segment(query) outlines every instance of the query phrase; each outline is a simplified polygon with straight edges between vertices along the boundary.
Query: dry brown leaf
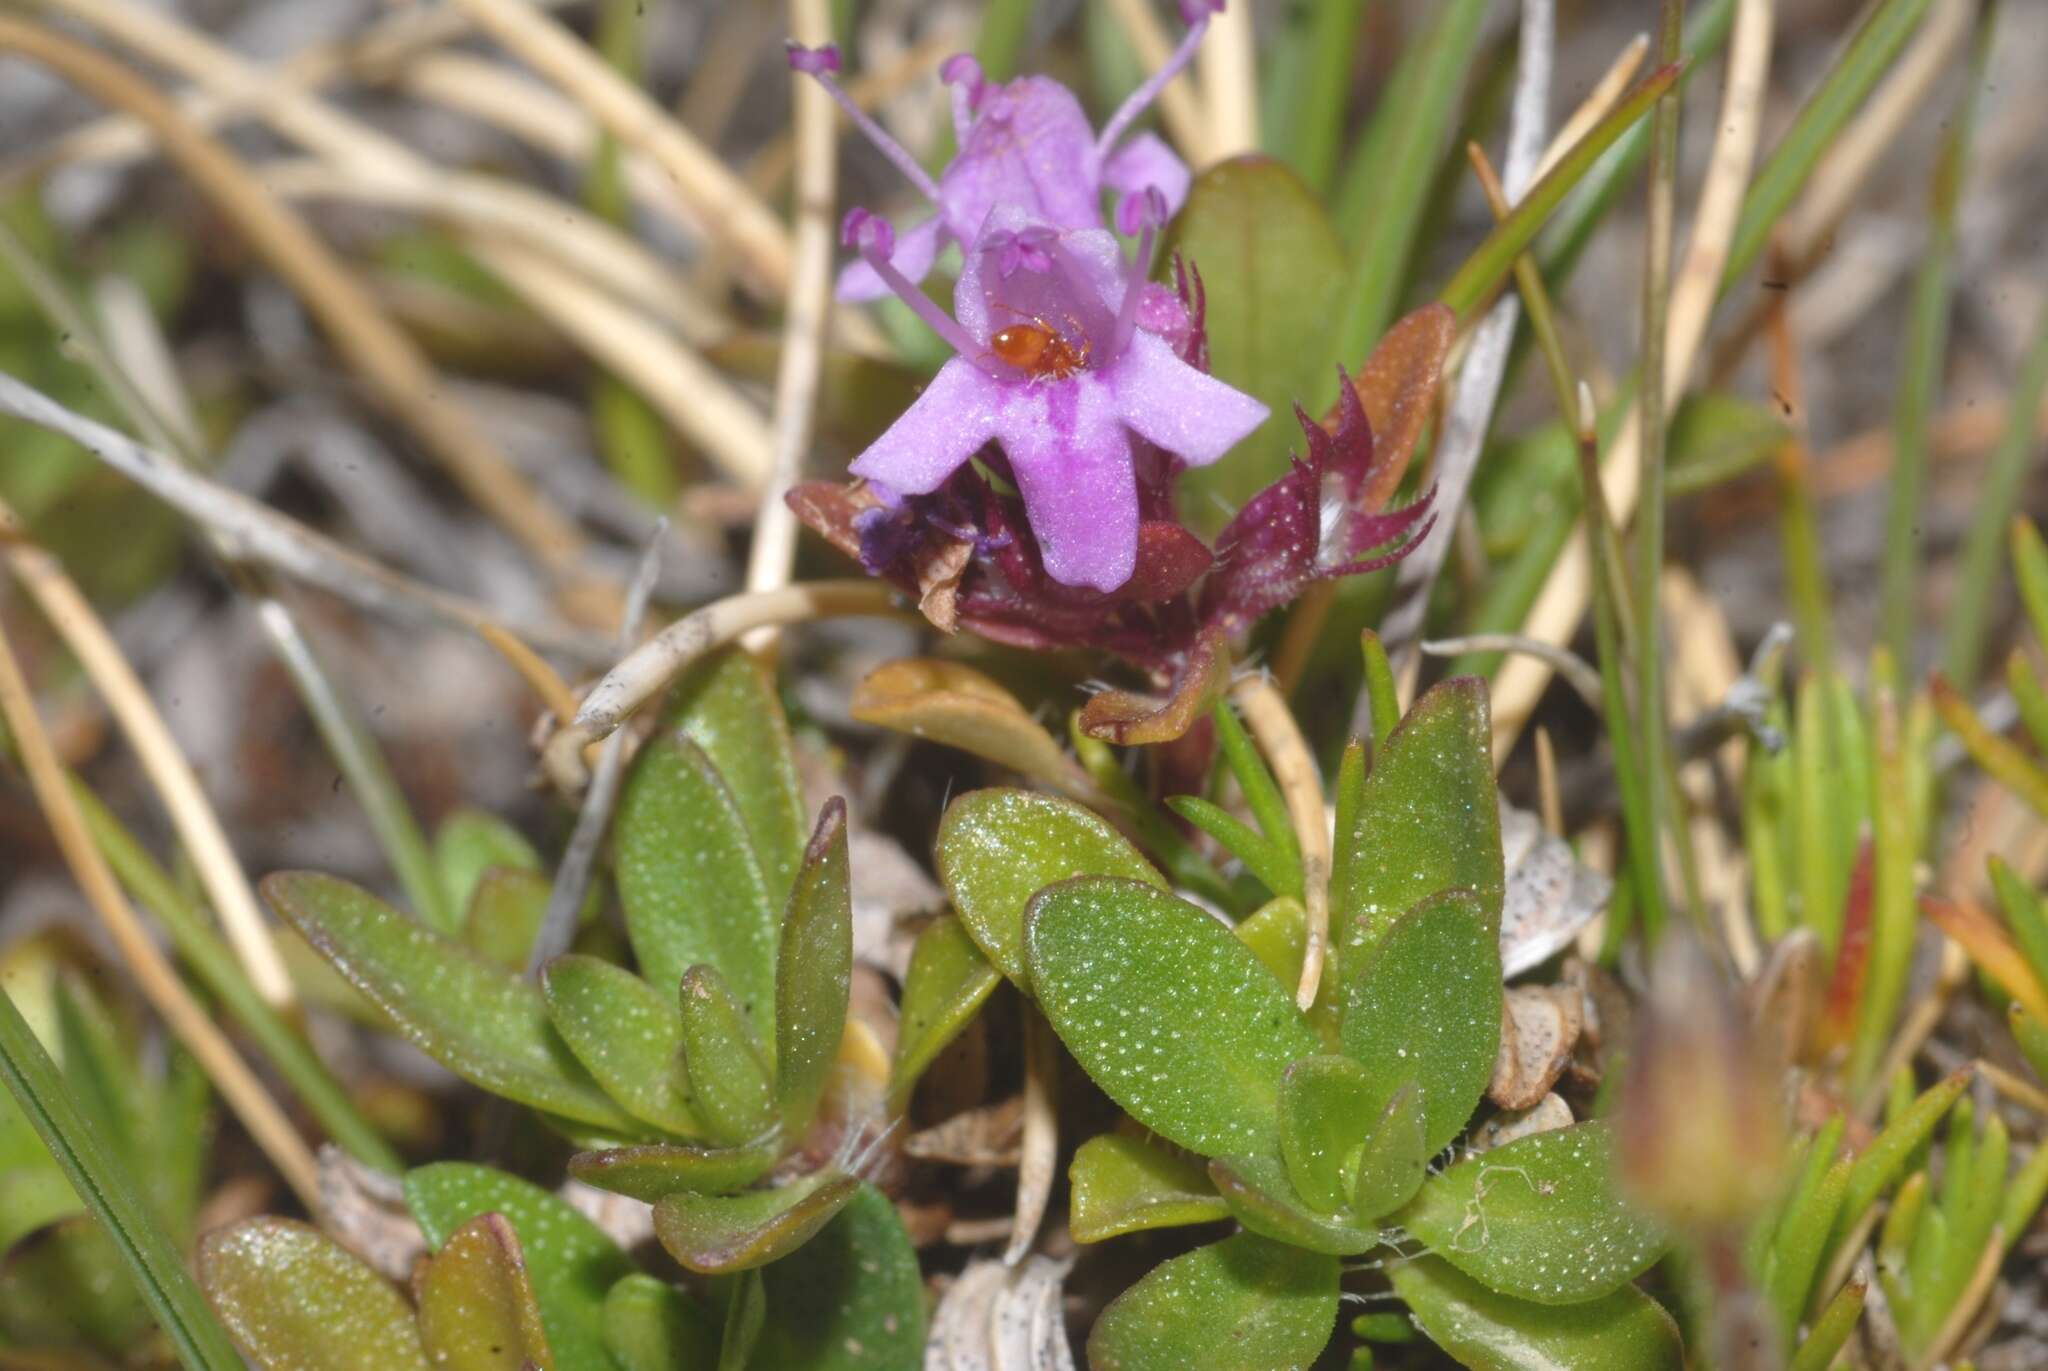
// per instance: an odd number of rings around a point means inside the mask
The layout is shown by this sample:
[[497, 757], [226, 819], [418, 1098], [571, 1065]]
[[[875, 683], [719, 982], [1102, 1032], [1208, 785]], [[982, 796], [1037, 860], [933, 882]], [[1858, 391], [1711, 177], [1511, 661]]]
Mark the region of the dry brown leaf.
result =
[[1538, 965], [1565, 948], [1604, 907], [1612, 892], [1611, 879], [1580, 864], [1564, 839], [1544, 831], [1534, 814], [1500, 801], [1500, 814], [1506, 881], [1501, 920], [1501, 946], [1504, 977], [1511, 978]]
[[1087, 804], [1101, 799], [1092, 781], [1046, 729], [1002, 685], [968, 666], [934, 659], [905, 659], [884, 664], [868, 675], [855, 690], [850, 711], [855, 719], [964, 750], [1048, 785]]
[[973, 1260], [945, 1292], [934, 1314], [927, 1340], [923, 1371], [1074, 1371], [1074, 1362], [1061, 1311], [1063, 1282], [1071, 1264], [1035, 1255], [1013, 1269], [996, 1260]]
[[1441, 373], [1456, 334], [1456, 314], [1443, 304], [1428, 305], [1404, 317], [1387, 331], [1352, 381], [1373, 431], [1376, 471], [1372, 484], [1362, 493], [1361, 508], [1383, 509], [1404, 475], [1411, 456], [1431, 416]]
[[333, 1143], [323, 1144], [318, 1153], [318, 1183], [324, 1212], [324, 1226], [335, 1239], [388, 1279], [407, 1281], [417, 1260], [426, 1254], [427, 1246], [423, 1233], [408, 1210], [399, 1178], [365, 1166]]
[[1004, 1100], [954, 1115], [938, 1124], [911, 1134], [904, 1142], [904, 1153], [917, 1159], [966, 1166], [1010, 1167], [1019, 1164], [1023, 1127], [1023, 1101], [1020, 1094]]
[[1582, 995], [1570, 986], [1517, 986], [1506, 990], [1501, 1038], [1494, 1076], [1488, 1088], [1488, 1097], [1501, 1108], [1513, 1111], [1535, 1107], [1550, 1090], [1569, 1063], [1583, 1026]]
[[1081, 714], [1081, 727], [1088, 735], [1123, 747], [1167, 743], [1181, 738], [1205, 713], [1230, 682], [1230, 654], [1218, 635], [1212, 633], [1198, 640], [1170, 696], [1143, 695], [1120, 690], [1104, 690], [1088, 700]]
[[1474, 1152], [1489, 1150], [1537, 1133], [1569, 1126], [1575, 1121], [1569, 1105], [1555, 1093], [1546, 1093], [1536, 1104], [1524, 1110], [1503, 1112], [1486, 1121], [1472, 1135], [1470, 1150]]

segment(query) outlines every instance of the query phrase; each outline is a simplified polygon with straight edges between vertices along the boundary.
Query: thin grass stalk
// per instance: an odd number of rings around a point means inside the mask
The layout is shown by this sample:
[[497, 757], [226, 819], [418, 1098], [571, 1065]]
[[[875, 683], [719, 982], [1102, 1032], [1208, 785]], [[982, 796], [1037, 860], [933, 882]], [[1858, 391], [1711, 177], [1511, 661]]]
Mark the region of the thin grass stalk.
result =
[[1957, 583], [1948, 608], [1949, 625], [1943, 656], [1945, 674], [1965, 693], [1972, 691], [1981, 675], [1984, 646], [1988, 636], [1994, 586], [2004, 564], [2009, 522], [2019, 511], [2019, 495], [2037, 445], [2033, 419], [2048, 381], [2048, 308], [2044, 306], [2007, 407], [2004, 427], [1979, 489], [1977, 509], [1965, 541]]
[[1876, 754], [1872, 792], [1874, 879], [1870, 918], [1870, 943], [1849, 1066], [1851, 1084], [1862, 1089], [1877, 1079], [1893, 1023], [1904, 998], [1917, 922], [1914, 883], [1922, 835], [1915, 828], [1907, 751], [1909, 743], [1900, 697], [1898, 665], [1882, 647], [1874, 655], [1871, 671], [1870, 708]]
[[1320, 194], [1328, 192], [1335, 172], [1361, 27], [1374, 0], [1310, 0], [1306, 19], [1291, 26], [1275, 43], [1262, 80], [1262, 128], [1266, 150], [1288, 162], [1311, 188]]
[[1996, 0], [1988, 0], [1977, 16], [1975, 40], [1965, 79], [1936, 160], [1928, 220], [1928, 238], [1915, 275], [1893, 415], [1894, 449], [1889, 484], [1885, 543], [1881, 567], [1880, 633], [1894, 659], [1908, 674], [1912, 673], [1930, 423], [1945, 371], [1959, 202], [1967, 168], [1979, 93], [1983, 86], [1995, 24]]
[[1811, 459], [1804, 436], [1803, 374], [1789, 323], [1787, 291], [1773, 293], [1767, 327], [1774, 392], [1786, 412], [1789, 434], [1773, 456], [1778, 488], [1780, 539], [1786, 579], [1799, 645], [1808, 669], [1825, 679], [1834, 676], [1832, 609], [1810, 480]]
[[134, 1279], [138, 1290], [187, 1371], [242, 1371], [244, 1363], [186, 1267], [182, 1256], [149, 1211], [134, 1184], [67, 1095], [55, 1065], [11, 999], [0, 990], [0, 1076], [90, 1212], [99, 1220]]

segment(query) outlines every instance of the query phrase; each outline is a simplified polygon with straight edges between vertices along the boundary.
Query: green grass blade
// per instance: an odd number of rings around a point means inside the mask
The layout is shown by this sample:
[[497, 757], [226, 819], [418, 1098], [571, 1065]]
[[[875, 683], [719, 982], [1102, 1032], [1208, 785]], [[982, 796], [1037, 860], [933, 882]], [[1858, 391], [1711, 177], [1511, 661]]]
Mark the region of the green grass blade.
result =
[[1840, 57], [1797, 115], [1754, 179], [1740, 214], [1723, 279], [1723, 289], [1754, 265], [1779, 218], [1790, 205], [1822, 157], [1899, 52], [1928, 9], [1931, 0], [1880, 0], [1842, 50]]
[[1865, 1301], [1866, 1287], [1860, 1283], [1851, 1283], [1840, 1290], [1824, 1309], [1787, 1365], [1787, 1371], [1826, 1371], [1853, 1331], [1861, 1315]]
[[[1220, 748], [1266, 843], [1280, 860], [1298, 868], [1300, 860], [1298, 842], [1288, 812], [1286, 802], [1263, 757], [1226, 699], [1218, 703], [1213, 712]], [[1291, 890], [1275, 889], [1275, 893], [1299, 894], [1299, 878], [1297, 874]]]
[[130, 1270], [143, 1297], [188, 1371], [241, 1371], [243, 1363], [186, 1268], [183, 1258], [147, 1209], [128, 1177], [85, 1123], [59, 1081], [57, 1069], [10, 998], [0, 992], [0, 1077], [89, 1210], [99, 1219]]
[[[1979, 14], [1968, 75], [1936, 161], [1929, 219], [1929, 238], [1916, 271], [1892, 423], [1893, 441], [1881, 586], [1881, 635], [1897, 662], [1911, 674], [1930, 425], [1946, 363], [1958, 210], [1978, 103], [1991, 50], [1995, 6], [1987, 5]], [[1979, 501], [1979, 521], [1993, 514], [1990, 506]]]
[[1872, 664], [1871, 691], [1877, 757], [1871, 797], [1874, 825], [1874, 879], [1870, 946], [1850, 1063], [1850, 1076], [1860, 1087], [1868, 1083], [1887, 1046], [1906, 987], [1917, 920], [1914, 866], [1921, 847], [1913, 819], [1905, 753], [1907, 745], [1896, 666], [1881, 649]]
[[1261, 81], [1262, 101], [1261, 120], [1265, 150], [1285, 160], [1318, 193], [1327, 192], [1334, 176], [1360, 29], [1370, 0], [1309, 0], [1293, 6], [1281, 33], [1276, 37]]

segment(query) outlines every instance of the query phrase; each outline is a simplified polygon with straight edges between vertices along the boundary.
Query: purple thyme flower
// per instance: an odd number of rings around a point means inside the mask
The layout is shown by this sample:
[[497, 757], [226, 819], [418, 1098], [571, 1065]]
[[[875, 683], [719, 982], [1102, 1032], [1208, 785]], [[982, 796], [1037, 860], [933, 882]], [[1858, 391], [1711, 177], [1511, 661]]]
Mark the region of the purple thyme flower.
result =
[[1048, 575], [1060, 583], [1111, 592], [1129, 580], [1135, 567], [1140, 510], [1131, 433], [1197, 466], [1215, 461], [1267, 417], [1265, 405], [1185, 363], [1167, 340], [1138, 328], [1146, 266], [1166, 201], [1156, 189], [1127, 221], [1142, 229], [1137, 257], [1126, 263], [1115, 237], [1104, 228], [1058, 229], [1011, 205], [997, 205], [966, 257], [949, 318], [892, 263], [893, 235], [887, 222], [858, 209], [847, 216], [845, 237], [877, 274], [960, 354], [946, 363], [916, 402], [850, 466], [885, 500], [934, 491], [985, 443], [997, 440], [1007, 455]]
[[[922, 281], [947, 243], [974, 244], [994, 207], [1011, 205], [1058, 229], [1096, 228], [1102, 224], [1101, 196], [1105, 187], [1128, 199], [1154, 189], [1164, 196], [1170, 214], [1185, 201], [1191, 180], [1188, 168], [1156, 135], [1142, 132], [1117, 146], [1130, 125], [1189, 62], [1221, 0], [1181, 0], [1188, 31], [1166, 64], [1126, 100], [1096, 136], [1078, 101], [1066, 87], [1048, 78], [1028, 75], [1003, 84], [986, 81], [976, 60], [964, 53], [949, 58], [940, 71], [952, 91], [958, 153], [935, 181], [902, 146], [851, 101], [832, 76], [841, 68], [837, 49], [788, 46], [791, 67], [822, 82], [857, 126], [938, 210], [933, 216], [896, 237], [890, 261], [907, 280]], [[877, 299], [891, 289], [865, 261], [849, 264], [837, 286], [841, 299]]]

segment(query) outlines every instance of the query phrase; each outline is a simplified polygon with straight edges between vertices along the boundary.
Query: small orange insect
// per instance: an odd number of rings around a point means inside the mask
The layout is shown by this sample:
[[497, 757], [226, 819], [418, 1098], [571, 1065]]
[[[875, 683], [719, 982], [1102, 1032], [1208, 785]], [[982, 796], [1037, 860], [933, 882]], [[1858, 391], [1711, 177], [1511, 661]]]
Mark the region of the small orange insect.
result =
[[995, 332], [990, 339], [991, 352], [1000, 360], [1027, 373], [1034, 379], [1064, 379], [1088, 365], [1091, 348], [1084, 336], [1078, 349], [1041, 316], [1028, 316], [1029, 322], [1010, 325]]

